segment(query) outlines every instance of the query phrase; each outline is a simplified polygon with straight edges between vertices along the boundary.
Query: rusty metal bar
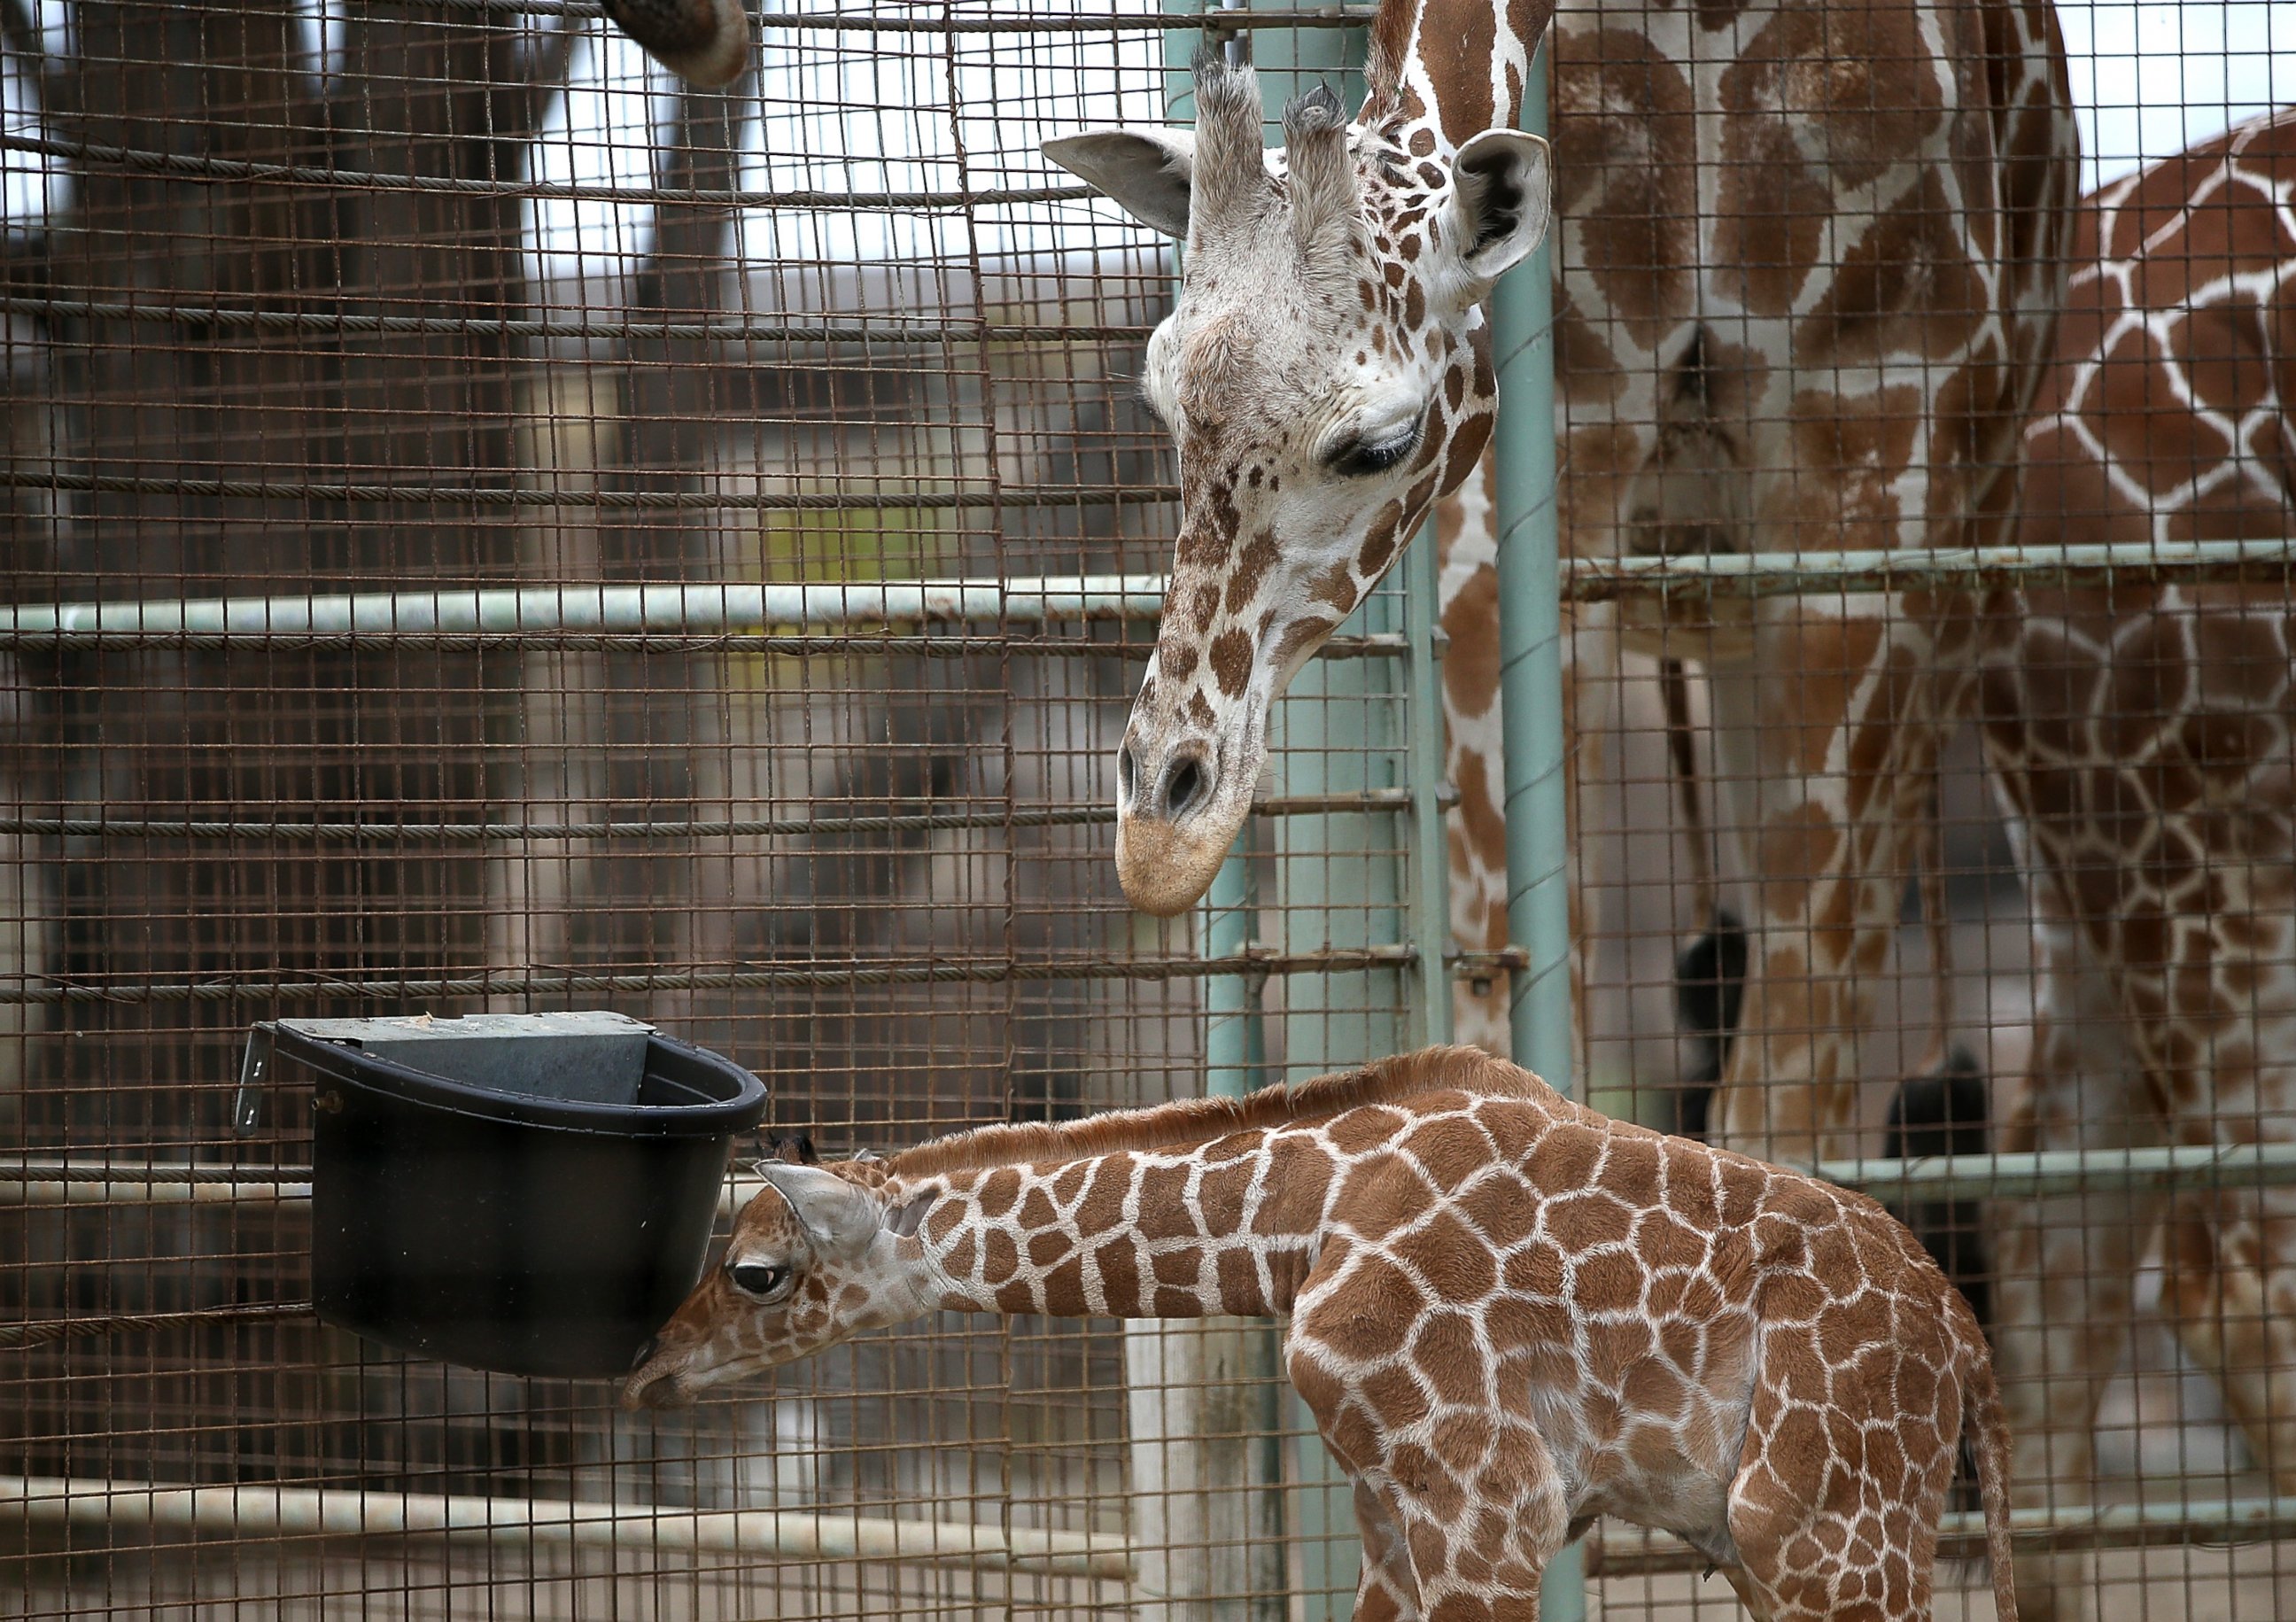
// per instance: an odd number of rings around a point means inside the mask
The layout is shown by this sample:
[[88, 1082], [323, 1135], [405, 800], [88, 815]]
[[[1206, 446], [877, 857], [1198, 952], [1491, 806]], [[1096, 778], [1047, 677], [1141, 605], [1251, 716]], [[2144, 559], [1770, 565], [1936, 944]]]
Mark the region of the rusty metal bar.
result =
[[1088, 201], [1099, 193], [1082, 184], [984, 189], [978, 192], [673, 188], [606, 185], [406, 173], [393, 174], [322, 166], [266, 163], [14, 134], [0, 135], [0, 152], [16, 152], [69, 161], [185, 178], [267, 183], [348, 191], [381, 191], [636, 205], [865, 212], [981, 209], [1009, 205]]
[[1580, 602], [1648, 598], [1654, 595], [1732, 597], [2018, 585], [2120, 584], [2246, 580], [2286, 584], [2296, 572], [2296, 542], [2276, 539], [1853, 551], [1573, 560], [1564, 565], [1563, 595]]
[[[255, 820], [0, 817], [0, 835], [60, 838], [308, 840], [316, 844], [389, 844], [407, 841], [462, 842], [783, 837], [840, 837], [965, 830], [1094, 825], [1115, 821], [1113, 807], [1070, 807], [999, 811], [800, 818], [676, 819], [542, 823], [476, 821], [447, 823], [361, 823]], [[1270, 817], [1404, 807], [1412, 802], [1411, 789], [1374, 789], [1353, 794], [1274, 796], [1253, 803], [1251, 815]], [[1436, 797], [1439, 807], [1456, 802], [1456, 791]]]
[[881, 475], [850, 481], [866, 487], [831, 493], [812, 491], [748, 492], [690, 487], [701, 475], [664, 475], [673, 487], [652, 489], [568, 489], [511, 483], [486, 486], [443, 483], [357, 484], [237, 478], [170, 478], [66, 472], [19, 467], [0, 469], [0, 488], [191, 497], [419, 505], [442, 503], [509, 510], [557, 508], [615, 512], [706, 512], [967, 511], [1009, 507], [1088, 507], [1160, 504], [1177, 499], [1177, 487], [1139, 484], [1124, 487], [1003, 486], [995, 490], [886, 487]]
[[1088, 980], [1177, 980], [1242, 972], [1313, 975], [1401, 966], [1411, 959], [1407, 947], [1375, 946], [1286, 954], [1256, 952], [1223, 959], [1169, 958], [1023, 963], [1004, 958], [903, 961], [867, 960], [831, 967], [732, 971], [676, 970], [604, 974], [522, 969], [448, 977], [183, 981], [110, 985], [54, 984], [0, 988], [0, 1005], [104, 1003], [133, 1004], [260, 999], [289, 1004], [351, 996], [395, 1000], [726, 990]]
[[0, 314], [38, 319], [90, 320], [216, 329], [309, 332], [331, 336], [358, 334], [480, 337], [586, 341], [637, 339], [660, 341], [773, 342], [853, 345], [1030, 341], [1085, 342], [1143, 341], [1152, 328], [1147, 325], [984, 325], [976, 322], [934, 324], [906, 317], [851, 317], [838, 324], [742, 318], [705, 321], [644, 320], [585, 315], [550, 319], [313, 312], [177, 302], [162, 298], [134, 304], [10, 293], [0, 297]]
[[[1001, 17], [964, 16], [931, 18], [851, 12], [800, 13], [768, 12], [753, 14], [753, 21], [762, 30], [817, 31], [942, 35], [1170, 30], [1200, 28], [1218, 32], [1269, 29], [1349, 29], [1368, 24], [1377, 12], [1374, 4], [1346, 4], [1308, 8], [1223, 9], [1209, 19], [1201, 12], [1160, 15], [1142, 12], [1058, 13]], [[594, 18], [606, 15], [599, 0], [402, 0], [425, 10], [477, 13]]]
[[[2296, 1497], [2267, 1496], [2017, 1509], [2011, 1513], [2011, 1536], [2020, 1544], [2062, 1549], [2140, 1548], [2186, 1544], [2218, 1545], [2270, 1542], [2296, 1536]], [[1626, 1528], [1607, 1522], [1601, 1535], [1588, 1541], [1588, 1577], [1602, 1579], [1708, 1570], [1711, 1558], [1666, 1533]], [[1978, 1511], [1950, 1511], [1940, 1517], [1939, 1560], [1982, 1560], [1986, 1550], [1982, 1518]]]

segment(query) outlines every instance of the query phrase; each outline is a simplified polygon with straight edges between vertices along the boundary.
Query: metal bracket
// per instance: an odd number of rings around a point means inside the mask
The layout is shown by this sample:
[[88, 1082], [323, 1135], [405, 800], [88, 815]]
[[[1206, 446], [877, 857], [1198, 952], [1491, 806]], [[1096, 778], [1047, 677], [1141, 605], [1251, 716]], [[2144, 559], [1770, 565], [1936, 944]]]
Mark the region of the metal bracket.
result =
[[275, 1022], [261, 1021], [252, 1026], [244, 1053], [232, 1112], [232, 1126], [234, 1135], [243, 1138], [253, 1136], [260, 1126], [262, 1089], [267, 1081], [274, 1057]]

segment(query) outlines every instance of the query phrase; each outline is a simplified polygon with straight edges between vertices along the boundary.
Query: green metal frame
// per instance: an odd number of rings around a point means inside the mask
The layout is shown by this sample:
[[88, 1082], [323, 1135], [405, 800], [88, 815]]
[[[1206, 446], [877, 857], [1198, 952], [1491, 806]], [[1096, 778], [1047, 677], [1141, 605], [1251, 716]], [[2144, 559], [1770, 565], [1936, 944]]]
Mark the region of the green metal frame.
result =
[[[1373, 594], [1341, 632], [1402, 640], [1400, 660], [1316, 660], [1299, 675], [1272, 725], [1286, 792], [1304, 798], [1402, 788], [1405, 806], [1297, 815], [1243, 840], [1221, 871], [1199, 916], [1201, 949], [1215, 959], [1240, 959], [1266, 946], [1288, 953], [1404, 946], [1400, 959], [1286, 979], [1280, 1073], [1293, 1080], [1452, 1036], [1439, 635], [1439, 559], [1431, 525], [1406, 552], [1395, 586]], [[1554, 538], [1549, 258], [1544, 251], [1494, 302], [1503, 390], [1499, 512], [1505, 655], [1511, 925], [1531, 965], [1515, 979], [1516, 1058], [1568, 1090], [1571, 1077], [1557, 552]], [[1281, 1521], [1293, 1557], [1294, 1615], [1316, 1622], [1348, 1614], [1358, 1561], [1350, 1490], [1324, 1453], [1296, 1397], [1283, 1401], [1292, 1440]], [[1209, 979], [1205, 990], [1207, 1091], [1233, 1096], [1273, 1077], [1263, 976]], [[1304, 71], [1339, 77], [1342, 94], [1358, 94], [1359, 35], [1323, 32], [1305, 37], [1263, 29], [1252, 40], [1270, 102], [1280, 103]], [[1575, 1552], [1549, 1574], [1547, 1616], [1565, 1619], [1584, 1614]], [[1180, 113], [1192, 92], [1173, 34], [1168, 105]], [[1543, 119], [1543, 88], [1531, 111]]]
[[[1500, 644], [1510, 938], [1524, 951], [1526, 963], [1513, 977], [1510, 1008], [1513, 1058], [1568, 1094], [1574, 1083], [1569, 902], [1569, 863], [1553, 345], [1553, 239], [1501, 283], [1489, 304], [1502, 404], [1495, 433]], [[1541, 1590], [1543, 1622], [1578, 1622], [1585, 1615], [1584, 1550], [1574, 1544], [1549, 1564]], [[1535, 134], [1546, 128], [1547, 75], [1544, 46], [1529, 71], [1521, 126]]]

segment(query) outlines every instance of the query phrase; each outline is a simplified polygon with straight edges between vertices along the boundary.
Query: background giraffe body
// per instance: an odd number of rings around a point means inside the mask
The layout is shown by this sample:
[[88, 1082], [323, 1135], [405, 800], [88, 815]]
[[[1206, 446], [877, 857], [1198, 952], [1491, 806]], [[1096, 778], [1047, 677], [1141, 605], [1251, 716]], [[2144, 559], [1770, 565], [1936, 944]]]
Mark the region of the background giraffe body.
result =
[[[2008, 1149], [2109, 1149], [2133, 1143], [2296, 1141], [2296, 619], [2285, 578], [2271, 585], [2135, 585], [2001, 594], [1986, 649], [1981, 732], [2031, 893], [2037, 978], [2032, 1066], [2004, 1135]], [[2296, 535], [2291, 322], [2296, 315], [2296, 117], [2259, 119], [2105, 187], [2083, 208], [2056, 363], [2027, 435], [2026, 545], [2170, 542]], [[2018, 1488], [2026, 1501], [2061, 1505], [2087, 1496], [2094, 1468], [2096, 1403], [2125, 1352], [2139, 1253], [2165, 1216], [2163, 1310], [2284, 1492], [2296, 1480], [2296, 1197], [2282, 1189], [2226, 1189], [2216, 1193], [2000, 1203], [2000, 1348], [2018, 1438]], [[2039, 1615], [2070, 1612], [2081, 1557], [2037, 1554], [2023, 1563], [2024, 1587]]]
[[[625, 1389], [625, 1403], [664, 1405], [933, 1308], [1071, 1315], [1289, 1315], [1285, 1364], [1333, 1453], [1354, 1479], [1365, 1551], [1357, 1617], [1531, 1617], [1545, 1562], [1598, 1512], [1676, 1532], [1724, 1567], [1757, 1616], [1927, 1617], [1938, 1518], [1965, 1421], [1977, 1441], [1990, 1528], [2005, 1539], [2005, 1442], [1984, 1341], [1972, 1314], [1907, 1233], [1874, 1203], [1801, 1175], [1603, 1118], [1488, 1054], [1437, 1048], [1238, 1101], [1192, 1101], [1053, 1127], [993, 1127], [928, 1144], [880, 1164], [764, 1168], [770, 1185], [742, 1211], [725, 1259], [682, 1307]], [[2005, 1542], [1996, 1541], [2003, 1618], [2014, 1618]]]
[[[1895, 0], [1847, 11], [1812, 0], [1642, 9], [1567, 0], [1553, 14], [1557, 384], [1562, 403], [1562, 531], [1578, 555], [1980, 545], [2005, 540], [2018, 496], [2016, 437], [2046, 361], [2076, 184], [2077, 136], [2054, 13], [2042, 0], [1988, 0], [1948, 9]], [[1479, 299], [1537, 241], [1544, 161], [1505, 171], [1492, 137], [1514, 125], [1549, 0], [1384, 0], [1374, 27], [1368, 97], [1342, 143], [1331, 116], [1286, 118], [1287, 152], [1267, 160], [1256, 92], [1234, 75], [1200, 85], [1193, 140], [1155, 127], [1061, 138], [1046, 152], [1189, 248], [1179, 301], [1150, 345], [1144, 391], [1175, 430], [1184, 509], [1164, 616], [1119, 762], [1119, 872], [1135, 905], [1168, 914], [1197, 900], [1226, 852], [1266, 752], [1267, 711], [1300, 664], [1379, 580], [1435, 501], [1447, 496], [1445, 627], [1469, 678], [1451, 683], [1454, 930], [1475, 948], [1501, 934], [1504, 848], [1490, 745], [1496, 594], [1482, 595], [1489, 510], [1472, 472], [1488, 438], [1496, 383]], [[1624, 627], [1708, 667], [1727, 823], [1739, 834], [1751, 957], [1743, 1020], [1713, 1112], [1723, 1142], [1795, 1159], [1851, 1152], [1859, 1034], [1895, 932], [1898, 883], [1921, 838], [1939, 747], [1965, 713], [1977, 673], [1976, 602], [1964, 593], [1782, 598]], [[1495, 1005], [1467, 997], [1464, 1029], [1496, 1040]]]

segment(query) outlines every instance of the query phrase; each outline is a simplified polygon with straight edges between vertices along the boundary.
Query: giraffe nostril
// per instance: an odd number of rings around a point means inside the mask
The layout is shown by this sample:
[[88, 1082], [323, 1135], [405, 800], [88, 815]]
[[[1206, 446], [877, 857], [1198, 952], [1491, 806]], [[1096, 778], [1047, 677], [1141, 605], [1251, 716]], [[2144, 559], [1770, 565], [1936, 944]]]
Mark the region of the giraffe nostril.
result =
[[1170, 775], [1166, 796], [1168, 815], [1173, 821], [1181, 817], [1196, 800], [1204, 784], [1204, 775], [1198, 761], [1193, 757], [1179, 762]]
[[1122, 800], [1128, 804], [1131, 802], [1135, 794], [1136, 774], [1136, 758], [1131, 745], [1128, 742], [1120, 748], [1119, 758], [1119, 792]]
[[641, 1368], [653, 1357], [660, 1348], [660, 1337], [656, 1335], [649, 1337], [638, 1348], [630, 1365], [632, 1372]]

